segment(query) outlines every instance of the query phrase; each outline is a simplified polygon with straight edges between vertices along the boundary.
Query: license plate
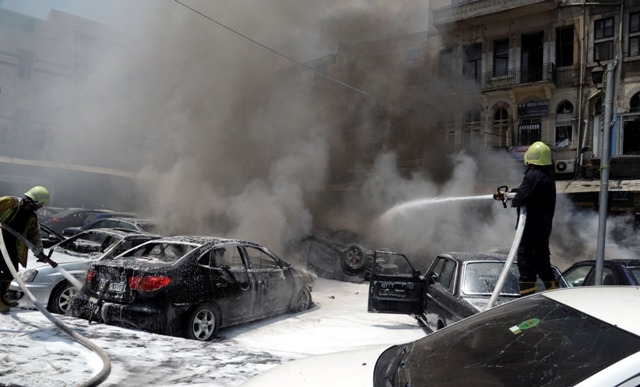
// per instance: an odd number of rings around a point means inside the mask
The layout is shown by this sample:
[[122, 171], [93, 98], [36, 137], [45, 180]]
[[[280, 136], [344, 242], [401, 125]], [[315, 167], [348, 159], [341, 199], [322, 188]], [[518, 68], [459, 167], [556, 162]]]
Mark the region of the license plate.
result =
[[124, 291], [125, 285], [124, 283], [110, 283], [109, 286], [109, 291], [120, 293], [121, 293]]

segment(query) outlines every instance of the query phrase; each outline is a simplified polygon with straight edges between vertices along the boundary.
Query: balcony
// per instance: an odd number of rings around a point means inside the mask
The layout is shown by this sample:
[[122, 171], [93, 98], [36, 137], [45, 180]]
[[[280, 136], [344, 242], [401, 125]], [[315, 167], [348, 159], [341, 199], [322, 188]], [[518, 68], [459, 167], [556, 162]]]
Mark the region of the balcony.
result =
[[484, 73], [480, 80], [480, 85], [483, 91], [513, 88], [519, 86], [537, 83], [556, 83], [556, 71], [553, 63], [548, 63], [541, 66], [525, 68], [514, 68], [503, 71], [497, 74], [492, 71]]
[[459, 22], [464, 22], [469, 25], [477, 25], [498, 20], [535, 14], [557, 8], [558, 0], [485, 0], [457, 1], [453, 0], [451, 5], [433, 9], [433, 19], [436, 29], [447, 28], [452, 24]]

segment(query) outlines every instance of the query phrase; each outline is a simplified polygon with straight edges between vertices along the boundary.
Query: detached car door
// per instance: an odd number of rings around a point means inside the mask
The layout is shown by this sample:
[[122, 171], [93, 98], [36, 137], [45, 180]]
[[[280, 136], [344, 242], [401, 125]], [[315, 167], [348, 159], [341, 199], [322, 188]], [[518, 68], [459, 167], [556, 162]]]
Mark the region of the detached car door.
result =
[[389, 274], [380, 272], [378, 262], [383, 258], [375, 251], [373, 261], [372, 272], [370, 280], [368, 303], [368, 312], [418, 315], [422, 313], [423, 297], [423, 280], [420, 276], [420, 272], [416, 271], [410, 264], [405, 256], [400, 256], [406, 260], [406, 265], [399, 265], [398, 273]]

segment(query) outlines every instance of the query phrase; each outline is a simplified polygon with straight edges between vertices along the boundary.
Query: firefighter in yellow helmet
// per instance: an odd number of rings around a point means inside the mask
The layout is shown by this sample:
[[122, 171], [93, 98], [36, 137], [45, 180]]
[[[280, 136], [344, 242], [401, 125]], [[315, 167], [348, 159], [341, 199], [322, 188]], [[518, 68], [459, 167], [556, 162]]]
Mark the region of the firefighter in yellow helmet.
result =
[[520, 186], [514, 190], [516, 194], [512, 200], [512, 207], [527, 206], [527, 217], [521, 241], [518, 249], [517, 260], [520, 275], [519, 280], [520, 294], [524, 296], [535, 292], [538, 276], [542, 281], [547, 289], [558, 288], [558, 282], [551, 267], [550, 258], [549, 242], [556, 203], [556, 190], [550, 148], [542, 142], [538, 141], [532, 144], [525, 153], [524, 160], [527, 167], [523, 180]]
[[[38, 259], [47, 260], [42, 251], [42, 245], [36, 211], [44, 205], [49, 202], [50, 196], [49, 192], [45, 187], [35, 186], [26, 192], [22, 198], [10, 196], [0, 197], [0, 222], [5, 224], [24, 236], [28, 240], [39, 250], [34, 252]], [[27, 263], [27, 246], [21, 241], [9, 232], [3, 229], [2, 234], [9, 257], [15, 269], [18, 270], [18, 262], [25, 268]], [[13, 277], [2, 254], [0, 254], [0, 313], [8, 313], [11, 306], [17, 306], [17, 302], [7, 299], [7, 293]]]

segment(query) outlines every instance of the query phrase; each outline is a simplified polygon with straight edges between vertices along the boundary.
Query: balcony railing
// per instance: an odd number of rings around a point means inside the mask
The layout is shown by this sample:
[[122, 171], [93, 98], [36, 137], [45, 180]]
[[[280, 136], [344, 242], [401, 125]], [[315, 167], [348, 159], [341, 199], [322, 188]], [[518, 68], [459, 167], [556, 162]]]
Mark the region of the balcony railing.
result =
[[509, 88], [522, 85], [544, 82], [550, 82], [555, 83], [556, 79], [556, 74], [554, 63], [548, 63], [541, 66], [522, 68], [515, 68], [498, 71], [485, 72], [480, 79], [480, 83], [482, 90], [489, 90]]

